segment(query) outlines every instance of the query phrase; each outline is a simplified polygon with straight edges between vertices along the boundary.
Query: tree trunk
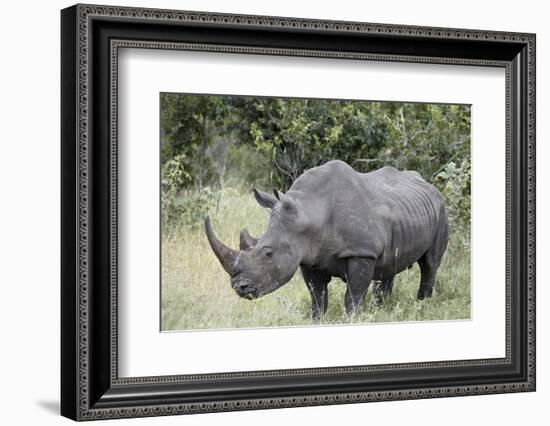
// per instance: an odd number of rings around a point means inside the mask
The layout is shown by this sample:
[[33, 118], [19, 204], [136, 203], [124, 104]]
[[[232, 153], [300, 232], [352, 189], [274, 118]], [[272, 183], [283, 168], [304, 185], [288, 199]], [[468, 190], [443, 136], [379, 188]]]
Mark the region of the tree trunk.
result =
[[225, 177], [226, 169], [227, 157], [225, 154], [223, 161], [221, 171], [219, 175], [219, 182], [220, 188], [217, 200], [216, 207], [216, 217], [219, 213], [219, 211], [221, 200], [221, 199], [225, 186]]
[[204, 173], [204, 160], [205, 156], [207, 132], [207, 127], [206, 116], [207, 115], [203, 114], [202, 119], [202, 125], [200, 142], [199, 159], [199, 189], [201, 192], [203, 187]]
[[402, 106], [399, 110], [400, 115], [401, 129], [403, 139], [402, 139], [404, 147], [405, 145], [406, 147], [409, 143], [406, 126], [405, 124], [405, 120], [404, 115], [403, 108]]

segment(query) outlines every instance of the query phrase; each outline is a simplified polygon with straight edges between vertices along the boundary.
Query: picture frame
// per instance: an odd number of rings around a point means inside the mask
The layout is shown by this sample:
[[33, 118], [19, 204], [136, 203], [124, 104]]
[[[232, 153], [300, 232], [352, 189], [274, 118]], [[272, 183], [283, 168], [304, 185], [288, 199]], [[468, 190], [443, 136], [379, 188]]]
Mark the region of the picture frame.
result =
[[[61, 166], [61, 243], [61, 414], [74, 420], [86, 420], [289, 407], [535, 391], [535, 34], [347, 22], [89, 5], [78, 4], [61, 11]], [[506, 227], [505, 232], [506, 250], [506, 356], [501, 358], [366, 365], [328, 365], [321, 368], [308, 368], [139, 377], [119, 377], [117, 260], [121, 254], [118, 250], [117, 91], [121, 76], [117, 74], [117, 50], [124, 47], [167, 50], [190, 49], [228, 53], [325, 58], [406, 63], [470, 65], [503, 68], [506, 75]]]

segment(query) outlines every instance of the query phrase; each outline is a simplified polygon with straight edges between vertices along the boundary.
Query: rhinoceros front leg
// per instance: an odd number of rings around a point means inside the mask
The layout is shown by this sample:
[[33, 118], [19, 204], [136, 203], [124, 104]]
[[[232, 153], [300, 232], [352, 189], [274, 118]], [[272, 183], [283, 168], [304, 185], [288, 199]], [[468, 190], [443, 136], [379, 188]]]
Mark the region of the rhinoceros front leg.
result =
[[326, 312], [328, 305], [328, 291], [327, 286], [331, 279], [331, 276], [322, 271], [309, 268], [305, 266], [301, 266], [301, 272], [311, 297], [311, 315], [313, 320], [319, 320]]
[[350, 258], [348, 261], [346, 278], [347, 284], [347, 288], [345, 296], [345, 307], [348, 315], [357, 314], [363, 311], [364, 300], [368, 290], [368, 288], [373, 276], [375, 263], [373, 259], [359, 258]]

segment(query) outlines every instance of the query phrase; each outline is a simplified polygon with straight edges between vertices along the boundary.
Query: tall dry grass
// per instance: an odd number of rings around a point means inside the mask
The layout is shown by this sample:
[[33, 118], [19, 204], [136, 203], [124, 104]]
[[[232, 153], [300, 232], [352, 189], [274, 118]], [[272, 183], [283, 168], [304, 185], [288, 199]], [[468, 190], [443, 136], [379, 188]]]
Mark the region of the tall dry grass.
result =
[[[193, 228], [178, 226], [163, 230], [162, 243], [162, 264], [161, 297], [162, 301], [161, 330], [213, 329], [247, 327], [296, 326], [313, 325], [310, 315], [310, 296], [299, 272], [287, 284], [265, 297], [252, 301], [242, 299], [231, 289], [228, 276], [222, 269], [208, 244], [202, 224]], [[334, 278], [329, 285], [329, 307], [320, 324], [332, 324], [465, 319], [470, 318], [470, 250], [465, 238], [454, 233], [438, 273], [433, 298], [417, 302], [416, 295], [420, 278], [418, 265], [397, 275], [392, 296], [380, 307], [374, 305], [370, 289], [365, 304], [365, 310], [361, 315], [349, 317], [345, 314], [344, 303], [345, 284], [341, 280]], [[269, 213], [257, 205], [251, 193], [240, 193], [234, 190], [226, 190], [221, 200], [219, 214], [211, 214], [214, 229], [220, 239], [232, 247], [238, 247], [239, 230], [245, 227], [255, 236], [260, 235], [265, 229]]]

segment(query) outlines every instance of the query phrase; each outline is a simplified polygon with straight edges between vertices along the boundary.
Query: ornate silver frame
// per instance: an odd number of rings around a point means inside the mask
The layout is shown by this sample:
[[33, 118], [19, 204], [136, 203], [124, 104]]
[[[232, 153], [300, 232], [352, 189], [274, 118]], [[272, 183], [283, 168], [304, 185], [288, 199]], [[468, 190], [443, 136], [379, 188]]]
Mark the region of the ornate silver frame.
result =
[[[63, 91], [62, 159], [63, 167], [62, 200], [64, 217], [62, 239], [62, 414], [75, 420], [176, 414], [467, 395], [535, 390], [535, 35], [527, 34], [343, 22], [80, 5], [62, 11]], [[309, 56], [358, 60], [411, 62], [502, 67], [506, 69], [506, 189], [507, 197], [506, 226], [506, 358], [424, 363], [227, 373], [201, 375], [118, 378], [117, 273], [117, 174], [118, 52], [120, 48], [176, 49], [251, 54]], [[209, 41], [184, 41], [173, 39], [174, 33], [161, 34], [158, 41], [136, 38], [136, 33], [123, 28], [128, 23], [137, 23], [143, 31], [159, 32], [168, 25], [190, 30], [192, 40], [210, 28], [244, 32], [248, 29], [258, 32], [287, 34], [299, 38], [301, 34], [324, 34], [338, 42], [337, 37], [398, 40], [410, 46], [423, 43], [428, 47], [443, 43], [479, 47], [479, 54], [460, 57], [417, 55], [387, 52], [288, 47], [220, 44]], [[510, 379], [475, 380], [466, 385], [454, 384], [444, 375], [457, 369], [467, 372], [490, 367], [505, 370]], [[274, 383], [277, 378], [304, 380], [309, 378], [326, 383], [310, 391], [297, 392], [290, 383], [285, 394]], [[413, 371], [430, 371], [434, 378], [432, 386], [404, 386], [398, 374]], [[397, 385], [378, 388], [371, 382], [353, 388], [354, 381], [384, 372], [395, 374]], [[252, 382], [251, 389], [236, 394], [210, 393], [212, 387], [236, 380]], [[347, 378], [350, 384], [335, 391], [328, 391], [331, 377]], [[168, 399], [165, 389], [180, 390], [180, 399]], [[107, 172], [108, 179], [98, 177], [98, 160], [104, 161], [100, 172]], [[105, 254], [109, 261], [99, 269], [97, 259]], [[516, 266], [510, 259], [519, 253], [523, 264]], [[487, 53], [496, 46], [502, 49], [500, 56]], [[108, 309], [98, 312], [97, 303]], [[194, 395], [188, 387], [198, 388]], [[93, 234], [104, 228], [105, 234]]]

